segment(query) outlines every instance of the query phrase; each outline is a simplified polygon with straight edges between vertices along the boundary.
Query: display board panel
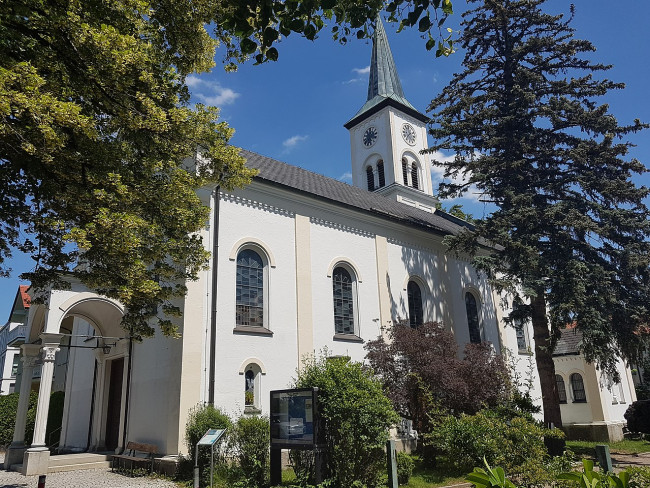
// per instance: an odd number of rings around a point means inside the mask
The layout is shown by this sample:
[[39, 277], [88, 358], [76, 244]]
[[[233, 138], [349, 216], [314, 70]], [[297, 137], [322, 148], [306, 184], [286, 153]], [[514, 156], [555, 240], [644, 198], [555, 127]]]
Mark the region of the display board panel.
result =
[[270, 419], [271, 447], [287, 448], [310, 449], [318, 445], [318, 428], [319, 420], [317, 404], [317, 388], [309, 389], [292, 389], [271, 391], [271, 412]]

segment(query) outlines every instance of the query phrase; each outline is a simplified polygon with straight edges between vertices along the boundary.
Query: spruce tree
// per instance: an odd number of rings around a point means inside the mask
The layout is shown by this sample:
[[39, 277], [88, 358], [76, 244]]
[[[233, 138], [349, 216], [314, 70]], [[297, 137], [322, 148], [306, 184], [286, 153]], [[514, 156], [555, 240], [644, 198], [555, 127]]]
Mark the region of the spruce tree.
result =
[[[585, 54], [596, 50], [589, 41], [575, 39], [570, 16], [550, 15], [541, 10], [546, 0], [468, 0], [476, 5], [464, 15], [460, 44], [465, 51], [463, 69], [428, 107], [433, 114], [430, 132], [437, 142], [430, 150], [451, 150], [457, 154], [453, 162], [443, 163], [446, 178], [455, 179], [440, 185], [440, 196], [453, 197], [477, 189], [498, 208], [490, 216], [476, 223], [475, 229], [447, 239], [452, 250], [473, 253], [476, 267], [484, 272], [517, 304], [508, 319], [530, 319], [533, 325], [536, 360], [542, 391], [545, 422], [561, 426], [561, 420], [552, 353], [560, 330], [570, 324], [583, 333], [582, 354], [616, 379], [615, 365], [619, 356], [633, 360], [648, 341], [648, 297], [649, 213], [644, 201], [649, 191], [632, 183], [631, 176], [647, 171], [643, 164], [627, 156], [630, 146], [625, 137], [648, 126], [638, 121], [623, 127], [597, 99], [611, 90], [622, 89], [624, 85], [594, 76], [610, 68], [588, 60]], [[487, 243], [493, 248], [491, 253], [480, 251]]]

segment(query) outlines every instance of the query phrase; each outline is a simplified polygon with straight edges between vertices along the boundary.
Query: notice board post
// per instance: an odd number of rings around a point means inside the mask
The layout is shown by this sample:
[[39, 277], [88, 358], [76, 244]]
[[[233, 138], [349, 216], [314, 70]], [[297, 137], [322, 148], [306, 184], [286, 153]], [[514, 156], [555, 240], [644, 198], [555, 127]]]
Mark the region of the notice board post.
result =
[[313, 452], [315, 469], [314, 476], [316, 484], [322, 482], [323, 428], [318, 406], [318, 388], [303, 388], [299, 389], [274, 390], [270, 392], [270, 463], [271, 485], [277, 485], [281, 483], [281, 449], [294, 449], [309, 450]]

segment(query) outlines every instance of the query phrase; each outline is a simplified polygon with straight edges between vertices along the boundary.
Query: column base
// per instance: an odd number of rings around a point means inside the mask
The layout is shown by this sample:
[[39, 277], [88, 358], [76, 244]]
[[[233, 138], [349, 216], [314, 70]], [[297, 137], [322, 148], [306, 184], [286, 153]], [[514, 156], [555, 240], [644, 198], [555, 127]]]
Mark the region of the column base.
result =
[[27, 476], [32, 475], [43, 475], [48, 473], [50, 452], [46, 447], [39, 447], [35, 448], [30, 448], [24, 452], [22, 474]]
[[4, 469], [9, 471], [11, 466], [17, 464], [21, 464], [23, 461], [24, 452], [26, 451], [27, 447], [24, 443], [12, 443], [7, 449], [4, 460]]

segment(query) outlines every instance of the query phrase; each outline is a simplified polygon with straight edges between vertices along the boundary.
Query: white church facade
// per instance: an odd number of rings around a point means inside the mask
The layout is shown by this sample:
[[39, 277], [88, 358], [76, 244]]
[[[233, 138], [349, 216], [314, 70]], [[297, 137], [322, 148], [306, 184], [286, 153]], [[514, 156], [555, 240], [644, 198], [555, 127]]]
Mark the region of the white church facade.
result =
[[[21, 464], [24, 474], [46, 473], [49, 453], [45, 430], [49, 396], [53, 388], [65, 391], [64, 413], [58, 448], [61, 452], [121, 451], [128, 441], [156, 444], [160, 452], [172, 456], [187, 452], [183, 438], [188, 411], [199, 403], [211, 403], [230, 414], [269, 413], [269, 391], [289, 387], [303, 357], [327, 350], [327, 354], [347, 356], [356, 361], [364, 361], [364, 344], [400, 321], [415, 325], [427, 321], [441, 321], [454, 333], [460, 352], [467, 342], [490, 341], [498, 354], [506, 347], [517, 352], [517, 343], [533, 335], [526, 326], [518, 332], [502, 326], [499, 298], [465, 258], [446, 253], [443, 237], [457, 233], [468, 224], [435, 208], [430, 160], [420, 152], [427, 147], [425, 117], [405, 99], [383, 27], [379, 22], [373, 44], [368, 100], [346, 126], [350, 132], [353, 186], [244, 150], [248, 165], [260, 171], [248, 187], [230, 192], [208, 187], [199, 192], [203, 202], [211, 208], [211, 218], [202, 232], [203, 243], [212, 253], [212, 264], [197, 281], [188, 283], [179, 340], [158, 335], [139, 343], [130, 340], [119, 326], [124, 307], [73, 282], [69, 290], [51, 290], [46, 304], [31, 305], [23, 354], [22, 378], [31, 377], [35, 368], [41, 368], [37, 420], [31, 447], [23, 444], [27, 396], [33, 385], [18, 378], [20, 400], [14, 441], [7, 454], [6, 465]], [[527, 361], [520, 361], [518, 368], [524, 373]], [[532, 396], [540, 397], [537, 381]]]

